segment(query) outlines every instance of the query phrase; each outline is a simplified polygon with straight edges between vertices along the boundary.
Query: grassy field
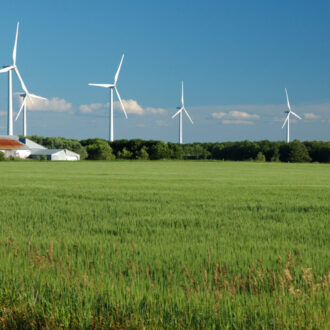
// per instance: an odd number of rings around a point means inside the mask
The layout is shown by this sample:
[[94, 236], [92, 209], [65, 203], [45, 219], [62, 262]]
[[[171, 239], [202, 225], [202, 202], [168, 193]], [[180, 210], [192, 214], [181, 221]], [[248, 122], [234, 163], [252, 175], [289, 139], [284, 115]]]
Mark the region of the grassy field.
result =
[[330, 243], [330, 165], [307, 164], [164, 161], [154, 162], [132, 161], [59, 163], [58, 162], [0, 162], [0, 328], [24, 327], [109, 328], [303, 328], [326, 329], [329, 325]]

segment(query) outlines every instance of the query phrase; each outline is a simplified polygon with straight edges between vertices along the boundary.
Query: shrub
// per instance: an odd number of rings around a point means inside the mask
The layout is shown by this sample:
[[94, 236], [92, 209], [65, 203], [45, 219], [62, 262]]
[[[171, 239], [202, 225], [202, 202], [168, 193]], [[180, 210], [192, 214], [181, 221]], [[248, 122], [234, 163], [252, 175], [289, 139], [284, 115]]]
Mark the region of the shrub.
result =
[[0, 161], [5, 161], [6, 160], [5, 155], [4, 153], [0, 151]]
[[258, 152], [257, 156], [256, 156], [255, 160], [260, 162], [264, 162], [266, 161], [266, 157], [265, 156], [262, 152]]

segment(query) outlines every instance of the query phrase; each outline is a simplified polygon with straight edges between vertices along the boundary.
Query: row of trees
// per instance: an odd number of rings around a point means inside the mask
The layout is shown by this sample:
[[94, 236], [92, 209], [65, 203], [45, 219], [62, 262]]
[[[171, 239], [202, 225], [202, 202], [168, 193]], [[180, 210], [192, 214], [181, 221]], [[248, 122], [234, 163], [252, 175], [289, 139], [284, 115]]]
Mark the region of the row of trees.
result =
[[112, 142], [97, 138], [78, 141], [73, 139], [57, 138], [35, 136], [31, 136], [30, 139], [48, 148], [55, 149], [60, 149], [64, 148], [79, 153], [82, 159], [98, 160], [131, 159], [153, 160], [162, 159], [189, 159], [193, 160], [206, 159], [242, 161], [252, 160], [263, 161], [302, 162], [330, 162], [330, 142], [314, 141], [301, 142], [296, 140], [290, 143], [280, 142], [272, 142], [267, 140], [254, 142], [249, 141], [233, 142], [211, 143], [197, 143], [180, 145], [175, 143], [158, 141], [147, 141], [138, 139], [128, 140], [119, 140]]

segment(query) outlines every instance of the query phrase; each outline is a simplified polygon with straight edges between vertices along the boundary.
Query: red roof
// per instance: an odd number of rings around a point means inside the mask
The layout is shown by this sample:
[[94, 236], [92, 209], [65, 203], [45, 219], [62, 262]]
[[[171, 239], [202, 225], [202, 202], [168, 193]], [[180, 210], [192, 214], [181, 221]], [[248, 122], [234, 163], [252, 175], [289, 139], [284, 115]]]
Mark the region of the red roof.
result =
[[4, 138], [0, 138], [0, 150], [9, 149], [21, 149], [25, 145], [16, 140], [12, 139]]

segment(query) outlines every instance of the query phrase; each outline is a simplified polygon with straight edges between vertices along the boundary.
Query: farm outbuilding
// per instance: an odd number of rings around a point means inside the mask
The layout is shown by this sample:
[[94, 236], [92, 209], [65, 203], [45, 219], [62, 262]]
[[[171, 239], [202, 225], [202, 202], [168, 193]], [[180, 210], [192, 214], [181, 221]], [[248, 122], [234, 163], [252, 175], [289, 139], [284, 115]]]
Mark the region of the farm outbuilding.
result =
[[43, 146], [32, 141], [26, 138], [20, 138], [17, 136], [0, 136], [0, 151], [4, 153], [6, 158], [11, 156], [24, 159], [27, 158], [37, 159], [40, 158], [46, 158], [47, 160], [68, 161], [75, 161], [80, 160], [80, 155], [76, 153], [66, 149], [48, 149]]
[[65, 149], [32, 149], [29, 158], [35, 159], [37, 158], [46, 157], [48, 161], [49, 160], [56, 161], [75, 161], [80, 160], [80, 155], [69, 150]]
[[24, 159], [30, 156], [31, 152], [31, 151], [26, 145], [15, 139], [10, 137], [4, 136], [0, 136], [0, 151], [4, 153], [5, 157], [7, 158], [11, 156]]

